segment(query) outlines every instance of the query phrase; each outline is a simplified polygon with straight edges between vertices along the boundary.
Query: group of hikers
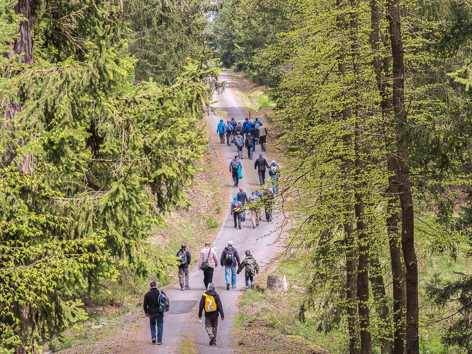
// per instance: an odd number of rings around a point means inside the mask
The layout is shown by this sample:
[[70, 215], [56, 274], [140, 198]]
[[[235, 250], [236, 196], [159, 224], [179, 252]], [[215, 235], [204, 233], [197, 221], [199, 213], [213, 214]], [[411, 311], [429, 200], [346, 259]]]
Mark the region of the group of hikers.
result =
[[221, 145], [226, 143], [229, 147], [234, 142], [237, 148], [238, 156], [243, 160], [243, 148], [246, 147], [248, 156], [248, 158], [252, 160], [253, 154], [255, 151], [256, 145], [260, 144], [262, 152], [266, 151], [267, 128], [257, 119], [251, 123], [247, 117], [243, 123], [239, 122], [232, 118], [225, 124], [222, 118], [217, 127], [217, 132], [219, 135]]
[[[205, 311], [205, 328], [210, 340], [209, 345], [216, 345], [218, 322], [219, 315], [224, 321], [224, 313], [221, 299], [216, 290], [213, 280], [213, 273], [215, 268], [218, 267], [218, 259], [215, 251], [210, 246], [210, 242], [206, 242], [205, 247], [201, 250], [198, 262], [198, 269], [203, 271], [204, 278], [205, 292], [200, 299], [198, 311], [199, 322], [202, 322], [202, 315]], [[245, 281], [247, 290], [254, 286], [254, 276], [259, 273], [259, 265], [248, 249], [245, 253], [245, 258], [241, 262], [238, 252], [233, 246], [233, 241], [228, 241], [227, 246], [223, 251], [220, 258], [220, 264], [225, 267], [226, 290], [236, 289], [236, 276], [245, 268]], [[150, 291], [145, 294], [143, 307], [145, 315], [150, 320], [151, 342], [162, 346], [162, 341], [164, 322], [164, 313], [170, 310], [170, 301], [166, 294], [161, 290], [157, 289], [157, 285], [155, 281], [150, 282]], [[179, 264], [179, 284], [182, 291], [190, 290], [189, 283], [189, 273], [188, 271], [191, 260], [191, 255], [187, 248], [186, 244], [182, 243], [181, 248], [177, 253]]]
[[[264, 209], [267, 223], [272, 220], [272, 212], [275, 200], [275, 196], [279, 191], [278, 183], [280, 174], [280, 168], [274, 160], [269, 165], [263, 154], [266, 150], [267, 129], [257, 118], [252, 124], [247, 117], [244, 123], [236, 122], [233, 117], [226, 125], [221, 119], [217, 128], [221, 144], [225, 143], [230, 146], [234, 143], [237, 148], [237, 154], [230, 163], [229, 170], [232, 175], [234, 186], [238, 188], [238, 183], [242, 176], [243, 147], [247, 147], [248, 157], [251, 161], [257, 144], [261, 144], [261, 151], [254, 164], [254, 168], [258, 173], [260, 187], [264, 186], [268, 169], [272, 188], [265, 188], [261, 191], [254, 189], [249, 197], [241, 186], [231, 205], [231, 214], [234, 220], [234, 227], [241, 230], [241, 222], [246, 220], [246, 211], [250, 211], [253, 230], [257, 227], [262, 217], [262, 209]], [[201, 250], [197, 265], [199, 270], [203, 271], [203, 280], [206, 291], [201, 297], [198, 308], [198, 316], [201, 323], [203, 312], [205, 319], [205, 329], [210, 339], [209, 345], [216, 345], [216, 341], [219, 317], [224, 321], [224, 314], [222, 302], [213, 282], [214, 269], [220, 265], [225, 267], [226, 290], [235, 289], [237, 276], [245, 268], [245, 282], [247, 290], [254, 286], [254, 276], [259, 273], [259, 266], [249, 250], [245, 250], [245, 258], [241, 261], [238, 251], [233, 247], [233, 242], [229, 241], [224, 249], [218, 262], [216, 251], [210, 247], [210, 242], [205, 242], [205, 247]], [[150, 322], [152, 343], [162, 344], [164, 313], [170, 309], [170, 302], [166, 294], [158, 289], [154, 281], [149, 284], [151, 288], [144, 298], [144, 311]], [[193, 257], [183, 242], [180, 249], [176, 254], [179, 264], [178, 275], [181, 291], [190, 290], [189, 279], [189, 266]]]

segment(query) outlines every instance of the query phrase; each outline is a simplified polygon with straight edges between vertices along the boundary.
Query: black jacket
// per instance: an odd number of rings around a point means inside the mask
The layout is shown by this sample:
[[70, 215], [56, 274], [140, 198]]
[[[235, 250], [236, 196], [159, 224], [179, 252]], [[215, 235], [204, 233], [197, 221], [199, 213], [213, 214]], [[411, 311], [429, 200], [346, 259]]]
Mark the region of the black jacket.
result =
[[[208, 312], [208, 314], [205, 310], [205, 317], [208, 318], [213, 318], [218, 317], [218, 313], [220, 313], [222, 319], [223, 317], [224, 319], [224, 314], [222, 305], [220, 299], [219, 295], [217, 294], [215, 290], [209, 290], [205, 292], [205, 293], [214, 297], [217, 306], [217, 310], [213, 312]], [[202, 313], [204, 309], [205, 305], [205, 301], [206, 297], [202, 295], [199, 306], [199, 313], [198, 317], [202, 317]]]
[[234, 253], [233, 261], [232, 263], [232, 267], [235, 267], [240, 265], [240, 260], [239, 255], [237, 251], [234, 247], [230, 246], [227, 246], [222, 253], [220, 261], [220, 263], [222, 266], [229, 267], [226, 263], [225, 258], [226, 260], [226, 255], [227, 251], [232, 250]]
[[[189, 251], [187, 249], [186, 251], [187, 262], [188, 263], [179, 265], [179, 268], [185, 269], [188, 268], [191, 262], [191, 255]], [[178, 255], [180, 251], [181, 250], [179, 250], [176, 255], [178, 258]]]
[[[145, 314], [154, 314], [158, 313], [159, 305], [158, 300], [159, 294], [159, 290], [156, 288], [151, 288], [149, 292], [144, 296], [144, 302], [143, 306]], [[165, 295], [164, 291], [162, 293]]]
[[254, 168], [255, 170], [258, 166], [258, 171], [263, 172], [267, 171], [266, 170], [266, 167], [269, 168], [269, 166], [266, 159], [261, 156], [255, 161]]
[[243, 191], [241, 191], [237, 193], [237, 197], [238, 201], [242, 203], [243, 205], [248, 202], [248, 198], [246, 193]]
[[249, 134], [250, 133], [252, 137], [257, 138], [258, 136], [258, 131], [255, 127], [251, 127], [249, 130]]

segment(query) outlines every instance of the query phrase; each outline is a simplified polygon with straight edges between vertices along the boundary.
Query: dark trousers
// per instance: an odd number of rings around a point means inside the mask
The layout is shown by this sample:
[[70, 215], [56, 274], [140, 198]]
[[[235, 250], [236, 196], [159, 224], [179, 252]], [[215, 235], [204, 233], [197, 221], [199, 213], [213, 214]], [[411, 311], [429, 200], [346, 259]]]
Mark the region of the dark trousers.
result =
[[234, 171], [232, 171], [232, 176], [234, 183], [234, 184], [237, 188], [238, 185], [238, 182], [239, 180], [237, 171], [232, 170]]
[[209, 288], [208, 287], [208, 284], [212, 282], [213, 276], [214, 268], [208, 267], [204, 272], [204, 281], [205, 289]]
[[214, 340], [216, 340], [217, 334], [218, 321], [218, 317], [213, 317], [211, 318], [205, 317], [205, 328], [210, 338], [212, 334], [214, 336]]
[[179, 274], [178, 272], [179, 283], [181, 287], [181, 288], [188, 287], [189, 287], [189, 269], [188, 267], [184, 268], [179, 267]]
[[227, 145], [231, 146], [232, 140], [232, 133], [227, 133], [226, 135], [226, 139]]
[[260, 137], [259, 138], [259, 142], [261, 146], [261, 149], [264, 153], [266, 150], [266, 145], [265, 147], [266, 141], [266, 136], [262, 136]]
[[261, 187], [264, 184], [265, 180], [265, 171], [258, 171], [258, 174]]
[[241, 213], [237, 212], [233, 212], [234, 220], [234, 226], [235, 228], [239, 226], [240, 229], [241, 227]]
[[223, 133], [224, 134], [219, 134], [220, 138], [220, 143], [223, 144], [225, 143], [225, 134]]

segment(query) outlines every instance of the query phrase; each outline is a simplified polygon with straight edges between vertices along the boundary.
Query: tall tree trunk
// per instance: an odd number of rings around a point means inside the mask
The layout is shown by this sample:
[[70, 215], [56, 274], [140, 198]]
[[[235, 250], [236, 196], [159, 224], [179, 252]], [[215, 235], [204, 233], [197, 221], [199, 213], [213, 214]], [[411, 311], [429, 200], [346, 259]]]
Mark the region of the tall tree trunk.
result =
[[399, 200], [398, 182], [396, 178], [397, 163], [394, 157], [390, 153], [387, 157], [387, 166], [390, 174], [389, 179], [387, 217], [387, 226], [391, 261], [393, 293], [394, 332], [394, 354], [404, 354], [406, 349], [405, 345], [406, 337], [406, 323], [405, 312], [406, 298], [405, 273], [402, 258], [401, 239], [399, 234], [398, 219], [398, 213], [396, 210]]
[[[360, 344], [358, 315], [357, 298], [357, 259], [356, 238], [354, 233], [353, 220], [353, 204], [350, 197], [353, 191], [353, 187], [351, 182], [352, 168], [352, 161], [347, 153], [343, 161], [344, 169], [344, 177], [347, 182], [344, 187], [348, 201], [346, 207], [346, 220], [344, 221], [345, 243], [346, 271], [346, 308], [350, 341], [350, 354], [360, 354]], [[338, 69], [344, 81], [346, 75], [346, 48], [342, 45], [339, 55], [339, 60]], [[345, 20], [345, 16], [341, 14], [338, 18], [338, 29], [342, 34], [349, 28]], [[350, 105], [345, 105], [343, 109], [343, 120], [348, 121], [352, 116], [352, 111]], [[343, 141], [346, 149], [349, 150], [352, 143], [352, 136], [350, 132], [343, 137]], [[344, 0], [337, 0], [338, 9], [342, 10], [345, 6]], [[344, 94], [349, 95], [347, 91]]]
[[[407, 297], [406, 312], [407, 325], [406, 336], [406, 345], [407, 353], [412, 354], [419, 354], [418, 320], [419, 315], [418, 300], [418, 270], [414, 239], [414, 207], [412, 197], [409, 174], [409, 169], [406, 163], [407, 153], [406, 147], [397, 152], [397, 174], [401, 205], [402, 215], [402, 247], [406, 273], [405, 277], [406, 281], [406, 293]], [[407, 113], [405, 109], [404, 88], [404, 57], [401, 30], [401, 26], [400, 5], [399, 0], [387, 0], [387, 7], [391, 46], [393, 62], [392, 70], [393, 76], [393, 107], [395, 116], [397, 120], [403, 123], [400, 129], [406, 129], [407, 117]]]
[[[19, 0], [18, 4], [14, 8], [16, 13], [21, 15], [26, 19], [19, 22], [19, 36], [10, 45], [11, 51], [5, 54], [6, 58], [11, 59], [17, 55], [24, 54], [19, 58], [19, 62], [27, 64], [32, 64], [33, 60], [33, 22], [34, 0]], [[5, 107], [4, 114], [6, 129], [16, 129], [12, 124], [12, 120], [22, 109], [21, 103], [15, 102], [11, 102]], [[33, 160], [31, 155], [27, 154], [22, 158], [22, 162], [18, 167], [21, 172], [25, 174], [32, 171]], [[13, 153], [9, 151], [9, 158], [13, 158]], [[20, 145], [22, 145], [24, 141], [19, 141]]]

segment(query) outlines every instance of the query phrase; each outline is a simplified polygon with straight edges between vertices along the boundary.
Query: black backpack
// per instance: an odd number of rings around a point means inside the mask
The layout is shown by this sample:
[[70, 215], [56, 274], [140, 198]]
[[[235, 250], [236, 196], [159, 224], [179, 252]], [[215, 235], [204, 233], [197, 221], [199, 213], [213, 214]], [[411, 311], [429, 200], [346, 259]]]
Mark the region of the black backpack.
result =
[[170, 303], [168, 298], [164, 293], [159, 290], [158, 301], [159, 306], [158, 311], [160, 313], [168, 312], [170, 307]]
[[232, 250], [227, 250], [226, 253], [225, 258], [225, 262], [226, 266], [231, 266], [233, 265], [233, 261], [235, 254], [236, 253]]
[[187, 257], [186, 250], [182, 249], [178, 252], [177, 256], [181, 258], [177, 261], [179, 261], [180, 265], [183, 265], [187, 264], [188, 261]]
[[240, 132], [242, 135], [242, 133], [244, 129], [242, 125], [237, 125], [236, 128], [236, 132]]

